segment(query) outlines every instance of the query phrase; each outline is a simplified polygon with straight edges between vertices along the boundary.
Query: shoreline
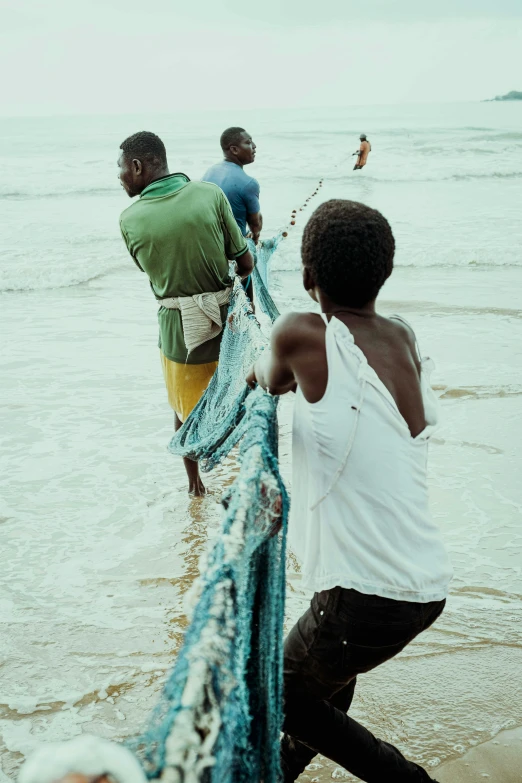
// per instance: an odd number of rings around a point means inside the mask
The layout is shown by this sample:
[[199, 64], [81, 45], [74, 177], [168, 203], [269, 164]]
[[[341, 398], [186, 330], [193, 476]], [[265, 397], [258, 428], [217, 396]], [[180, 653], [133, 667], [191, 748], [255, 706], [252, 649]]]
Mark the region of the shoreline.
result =
[[[233, 478], [233, 466], [228, 462], [208, 476], [208, 497], [188, 499], [182, 463], [166, 451], [173, 429], [157, 352], [156, 306], [147, 281], [127, 255], [118, 233], [118, 215], [130, 202], [118, 188], [98, 189], [113, 180], [115, 149], [132, 119], [99, 117], [86, 122], [10, 122], [7, 132], [16, 165], [6, 173], [3, 191], [26, 193], [28, 198], [3, 198], [7, 230], [1, 267], [2, 319], [7, 334], [16, 323], [16, 339], [4, 342], [4, 449], [10, 456], [0, 483], [5, 491], [0, 511], [4, 541], [2, 566], [7, 588], [2, 596], [4, 629], [0, 651], [4, 687], [0, 707], [0, 781], [13, 781], [21, 761], [37, 742], [67, 739], [85, 731], [121, 741], [139, 731], [156, 703], [187, 626], [182, 598], [197, 573], [199, 556], [218, 529], [221, 488]], [[337, 110], [310, 117], [304, 129], [295, 112], [258, 113], [253, 121], [264, 149], [253, 169], [261, 184], [266, 237], [274, 234], [321, 176], [326, 187], [297, 214], [296, 225], [272, 262], [273, 294], [283, 309], [310, 309], [299, 275], [300, 238], [305, 221], [324, 198], [349, 198], [375, 206], [390, 220], [397, 242], [396, 268], [382, 295], [382, 314], [402, 313], [413, 324], [421, 346], [436, 362], [434, 381], [444, 409], [444, 420], [431, 448], [430, 479], [433, 512], [443, 529], [457, 574], [442, 618], [399, 656], [362, 679], [357, 688], [352, 717], [428, 769], [440, 783], [469, 783], [483, 779], [511, 783], [522, 761], [522, 748], [507, 726], [522, 727], [522, 701], [517, 697], [515, 676], [522, 664], [522, 558], [520, 459], [522, 436], [522, 254], [522, 231], [518, 213], [522, 173], [499, 141], [522, 151], [519, 109], [507, 112], [480, 105], [464, 104], [442, 113], [433, 108]], [[187, 133], [177, 120], [159, 122], [180, 169], [196, 179], [216, 160], [219, 118], [202, 114]], [[347, 157], [350, 132], [370, 127], [378, 140], [368, 169], [355, 175]], [[286, 630], [307, 606], [310, 596], [301, 586], [297, 567], [288, 565]], [[291, 399], [280, 405], [280, 460], [285, 482], [291, 480]], [[356, 779], [323, 759], [299, 783]], [[409, 154], [398, 155], [399, 142]]]
[[[0, 766], [11, 778], [34, 742], [68, 738], [84, 730], [119, 740], [137, 731], [153, 706], [178, 648], [185, 621], [180, 599], [196, 573], [198, 555], [218, 523], [220, 487], [232, 476], [229, 463], [209, 475], [209, 497], [192, 501], [186, 494], [182, 465], [165, 450], [172, 427], [157, 359], [154, 303], [142, 277], [123, 272], [108, 286], [106, 280], [40, 297], [30, 294], [30, 316], [20, 322], [19, 339], [26, 347], [22, 366], [17, 342], [6, 347], [6, 405], [12, 454], [6, 512], [4, 564], [14, 595], [3, 641], [5, 691], [18, 716], [3, 708]], [[420, 275], [399, 267], [383, 293], [383, 313], [407, 311], [423, 347], [436, 361], [435, 385], [454, 391], [443, 400], [444, 418], [431, 455], [432, 507], [447, 536], [456, 574], [448, 607], [440, 621], [404, 653], [360, 680], [353, 714], [364, 726], [431, 770], [440, 783], [446, 783], [470, 769], [454, 755], [472, 747], [490, 747], [490, 737], [510, 720], [521, 726], [520, 700], [513, 699], [513, 683], [505, 674], [520, 669], [520, 558], [518, 449], [521, 418], [519, 397], [506, 394], [522, 387], [522, 371], [512, 363], [521, 339], [521, 320], [505, 310], [518, 310], [522, 269], [451, 274], [433, 268]], [[309, 308], [297, 271], [276, 275], [275, 296], [283, 307]], [[285, 481], [290, 482], [290, 430], [292, 399], [282, 400], [280, 420], [280, 460]], [[290, 566], [286, 629], [305, 608], [310, 596], [300, 588], [298, 575]], [[337, 765], [323, 762], [317, 770], [300, 781], [328, 782]], [[6, 296], [3, 317], [7, 326], [19, 313], [20, 299]], [[50, 668], [40, 639], [52, 640], [52, 655], [62, 663]], [[505, 748], [491, 744], [492, 770], [502, 764]], [[47, 559], [46, 582], [34, 578], [37, 557]], [[39, 367], [39, 374], [19, 373], [27, 364]], [[355, 780], [340, 770], [333, 779]], [[483, 768], [473, 753], [471, 770]], [[60, 391], [60, 416], [56, 404], [56, 389]], [[18, 649], [27, 651], [20, 667]], [[34, 323], [38, 323], [39, 339], [34, 339]], [[38, 400], [38, 417], [30, 416]]]
[[440, 783], [471, 783], [477, 780], [477, 775], [494, 783], [517, 783], [521, 780], [522, 758], [522, 726], [511, 729], [504, 729], [491, 739], [472, 748], [459, 758], [445, 762], [434, 770]]
[[[438, 765], [425, 766], [427, 771], [439, 783], [475, 783], [480, 778], [492, 783], [519, 783], [521, 778], [522, 758], [522, 725], [514, 728], [500, 730], [497, 735], [469, 749], [461, 756], [447, 760]], [[319, 755], [298, 779], [298, 783], [325, 783], [333, 779], [343, 780], [349, 783], [357, 783], [359, 779]]]

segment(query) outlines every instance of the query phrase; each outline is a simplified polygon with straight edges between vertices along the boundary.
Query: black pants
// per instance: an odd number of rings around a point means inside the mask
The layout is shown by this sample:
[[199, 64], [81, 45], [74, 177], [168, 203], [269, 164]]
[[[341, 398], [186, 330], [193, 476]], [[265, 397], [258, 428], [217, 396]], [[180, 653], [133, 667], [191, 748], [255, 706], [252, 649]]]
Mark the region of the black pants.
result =
[[443, 610], [445, 601], [424, 604], [392, 600], [373, 595], [364, 595], [354, 590], [337, 587], [314, 595], [311, 606], [292, 629], [285, 642], [284, 659], [285, 715], [281, 755], [285, 783], [294, 782], [317, 753], [321, 753], [367, 783], [426, 783], [432, 780], [420, 766], [406, 760], [395, 747], [375, 737], [365, 728], [347, 715], [353, 697], [357, 675], [369, 671], [398, 654], [410, 641], [433, 623]]

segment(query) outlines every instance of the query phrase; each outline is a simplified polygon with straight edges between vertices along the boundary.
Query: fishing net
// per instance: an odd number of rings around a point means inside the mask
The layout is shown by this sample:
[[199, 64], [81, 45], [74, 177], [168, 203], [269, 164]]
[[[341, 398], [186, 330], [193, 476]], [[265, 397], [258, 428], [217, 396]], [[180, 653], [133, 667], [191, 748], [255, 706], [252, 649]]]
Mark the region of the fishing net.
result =
[[[207, 390], [182, 427], [173, 438], [169, 446], [171, 453], [199, 461], [202, 472], [210, 471], [226, 457], [243, 436], [247, 427], [245, 401], [251, 390], [244, 384], [247, 372], [268, 344], [267, 329], [263, 330], [256, 317], [237, 277], [232, 292], [227, 321], [223, 334], [218, 367]], [[263, 281], [268, 275], [268, 263], [281, 238], [280, 236], [257, 247], [249, 240], [251, 250], [257, 261], [254, 271], [254, 296], [256, 304], [272, 323], [280, 314]]]
[[269, 317], [272, 322], [278, 317], [279, 312], [272, 298], [269, 293], [270, 270], [269, 263], [270, 258], [277, 248], [283, 238], [283, 234], [279, 233], [276, 237], [263, 241], [256, 247], [252, 240], [248, 240], [250, 250], [254, 256], [256, 262], [253, 274], [254, 284], [254, 298], [256, 303], [261, 309], [263, 313]]
[[[259, 388], [252, 392], [244, 383], [248, 369], [268, 344], [268, 339], [253, 311], [240, 283], [235, 281], [222, 342], [218, 368], [205, 394], [169, 445], [171, 452], [199, 460], [204, 471], [217, 465], [240, 440], [239, 473], [223, 500], [224, 514], [220, 536], [206, 557], [190, 595], [192, 616], [181, 649], [158, 703], [141, 735], [130, 743], [149, 777], [170, 783], [275, 783], [280, 780], [279, 741], [282, 719], [282, 646], [285, 582], [285, 544], [288, 498], [277, 464], [277, 400]], [[280, 240], [280, 236], [256, 248], [257, 263], [254, 273], [255, 303], [271, 322], [279, 315], [264, 282], [268, 280], [268, 261]]]
[[[279, 779], [279, 734], [282, 721], [282, 635], [285, 577], [285, 528], [288, 509], [288, 499], [277, 465], [276, 399], [257, 389], [246, 402], [249, 426], [241, 444], [239, 474], [223, 501], [225, 511], [220, 537], [207, 556], [189, 597], [193, 607], [192, 617], [174, 667], [145, 731], [130, 745], [141, 760], [148, 777], [171, 783], [195, 783], [201, 781], [216, 783], [276, 783]], [[273, 535], [281, 523], [283, 535]]]

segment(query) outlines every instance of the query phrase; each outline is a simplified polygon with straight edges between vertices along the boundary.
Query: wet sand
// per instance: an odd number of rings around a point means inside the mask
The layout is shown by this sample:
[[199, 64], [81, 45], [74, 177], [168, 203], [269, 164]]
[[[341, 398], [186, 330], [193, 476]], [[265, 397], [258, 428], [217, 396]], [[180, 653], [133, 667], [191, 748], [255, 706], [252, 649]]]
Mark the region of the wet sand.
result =
[[460, 759], [443, 764], [436, 772], [440, 783], [472, 783], [478, 780], [487, 780], [491, 783], [518, 783], [522, 777], [521, 765], [522, 751], [522, 729], [501, 732], [490, 742], [484, 743], [469, 751]]
[[[119, 739], [136, 732], [153, 705], [178, 648], [184, 628], [183, 595], [197, 572], [198, 557], [219, 524], [219, 498], [223, 485], [233, 477], [233, 460], [207, 477], [211, 494], [201, 501], [186, 498], [182, 465], [165, 450], [172, 429], [155, 346], [154, 307], [142, 278], [128, 272], [80, 287], [48, 293], [44, 302], [37, 293], [4, 295], [1, 321], [6, 328], [18, 317], [18, 341], [4, 345], [4, 452], [10, 455], [4, 474], [2, 575], [5, 583], [2, 608], [0, 728], [0, 768], [10, 779], [35, 742], [70, 737], [84, 730]], [[502, 767], [509, 754], [522, 766], [522, 750], [513, 739], [503, 751], [501, 730], [522, 725], [519, 673], [522, 669], [521, 602], [522, 591], [519, 459], [522, 436], [522, 312], [519, 306], [522, 269], [398, 269], [383, 293], [383, 310], [403, 313], [415, 326], [423, 352], [431, 354], [437, 366], [434, 382], [441, 396], [444, 422], [432, 445], [430, 477], [433, 511], [442, 526], [456, 571], [447, 610], [438, 623], [394, 660], [359, 680], [352, 715], [438, 775], [482, 775], [485, 755], [502, 783], [510, 781]], [[303, 610], [309, 598], [299, 587], [299, 571], [290, 559], [288, 573], [287, 628]], [[298, 274], [282, 272], [273, 282], [282, 308], [309, 306], [306, 297], [296, 297]], [[281, 460], [284, 476], [289, 479], [291, 398], [281, 405]], [[329, 763], [303, 777], [312, 780], [349, 779]], [[114, 300], [114, 290], [125, 290], [125, 299]]]
[[[488, 781], [488, 783], [518, 783], [521, 779], [522, 739], [522, 728], [509, 731], [503, 731], [494, 738], [475, 747], [470, 750], [460, 758], [448, 762], [436, 767], [430, 771], [440, 783], [477, 783], [477, 781]], [[308, 771], [299, 778], [300, 783], [336, 780], [354, 781], [359, 780], [337, 767], [326, 769], [327, 761], [321, 757], [311, 767]]]

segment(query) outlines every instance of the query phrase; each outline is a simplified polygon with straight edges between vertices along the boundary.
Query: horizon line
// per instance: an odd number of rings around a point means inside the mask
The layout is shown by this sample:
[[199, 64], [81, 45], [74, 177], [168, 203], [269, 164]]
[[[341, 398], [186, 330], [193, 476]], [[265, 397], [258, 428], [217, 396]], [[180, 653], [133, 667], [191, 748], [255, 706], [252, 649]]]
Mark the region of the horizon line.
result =
[[358, 108], [365, 109], [386, 107], [469, 104], [474, 104], [491, 102], [511, 104], [518, 101], [498, 101], [494, 98], [473, 99], [469, 100], [457, 99], [443, 101], [437, 100], [428, 100], [357, 104], [347, 103], [341, 105], [289, 106], [263, 106], [246, 108], [241, 106], [222, 108], [193, 108], [184, 107], [173, 110], [150, 109], [145, 112], [94, 111], [80, 111], [69, 113], [61, 111], [55, 112], [45, 112], [36, 114], [28, 113], [12, 113], [4, 114], [0, 112], [0, 117], [5, 120], [12, 119], [49, 119], [99, 117], [134, 117], [145, 113], [156, 116], [172, 116], [178, 113], [192, 113], [196, 114], [234, 112], [283, 111], [292, 112], [325, 110], [353, 109]]

